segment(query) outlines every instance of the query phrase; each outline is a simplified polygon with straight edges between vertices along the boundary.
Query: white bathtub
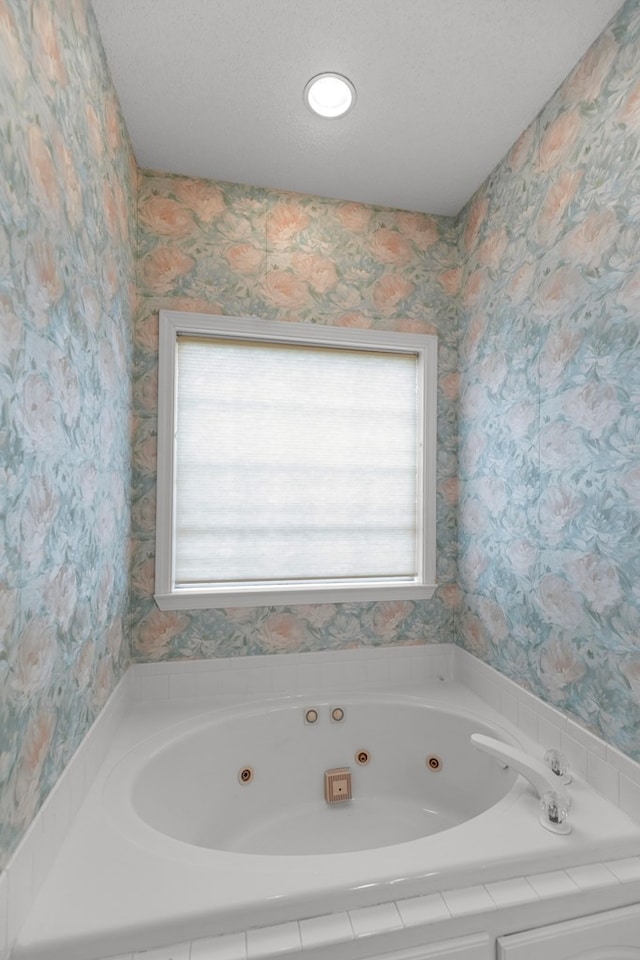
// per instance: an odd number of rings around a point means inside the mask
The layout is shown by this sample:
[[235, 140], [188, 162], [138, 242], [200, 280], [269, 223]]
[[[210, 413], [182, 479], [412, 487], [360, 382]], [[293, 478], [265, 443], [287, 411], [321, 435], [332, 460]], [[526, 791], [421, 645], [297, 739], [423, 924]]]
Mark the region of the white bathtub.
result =
[[[557, 837], [539, 825], [539, 800], [529, 783], [470, 746], [468, 737], [476, 731], [530, 749], [525, 737], [459, 683], [443, 683], [422, 694], [343, 693], [330, 698], [309, 695], [224, 704], [213, 710], [200, 702], [147, 704], [132, 708], [23, 929], [16, 954], [20, 960], [83, 960], [335, 912], [640, 853], [640, 832], [628, 817], [579, 780], [572, 784], [571, 835]], [[329, 806], [323, 800], [323, 771], [344, 765], [352, 768], [353, 800]], [[432, 755], [441, 758], [442, 770], [432, 773], [424, 761]], [[305, 709], [312, 707], [319, 713], [317, 725], [304, 724]], [[337, 724], [328, 717], [332, 706], [342, 707], [346, 718]], [[238, 774], [250, 766], [254, 774], [250, 784], [239, 783]], [[360, 768], [354, 756], [360, 751], [369, 751], [370, 762]]]
[[[471, 733], [484, 733], [515, 743], [511, 734], [476, 716], [404, 697], [359, 695], [325, 700], [272, 700], [188, 721], [139, 744], [113, 770], [106, 785], [105, 804], [116, 825], [156, 850], [158, 839], [148, 828], [182, 843], [235, 854], [292, 855], [334, 855], [407, 843], [454, 827], [483, 813], [504, 797], [514, 785], [517, 775], [471, 747]], [[324, 796], [324, 771], [346, 767], [351, 777], [352, 799], [328, 804]], [[289, 873], [307, 869], [295, 861], [286, 865]], [[304, 722], [308, 709], [314, 709], [315, 723]], [[338, 709], [341, 721], [331, 719]]]

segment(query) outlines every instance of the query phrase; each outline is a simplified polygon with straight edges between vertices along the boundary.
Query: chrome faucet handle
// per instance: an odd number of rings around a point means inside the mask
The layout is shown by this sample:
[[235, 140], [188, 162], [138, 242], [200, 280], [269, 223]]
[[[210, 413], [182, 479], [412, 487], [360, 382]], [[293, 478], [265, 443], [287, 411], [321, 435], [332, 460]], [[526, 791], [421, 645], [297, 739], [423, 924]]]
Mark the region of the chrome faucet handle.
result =
[[567, 820], [570, 805], [565, 802], [568, 797], [559, 794], [554, 791], [548, 791], [541, 798], [541, 808], [540, 823], [548, 830], [557, 834], [565, 835], [571, 832], [571, 827]]
[[559, 782], [557, 777], [545, 764], [522, 751], [494, 738], [479, 734], [471, 734], [471, 742], [474, 747], [491, 755], [501, 763], [509, 766], [516, 770], [530, 782], [541, 799], [547, 791], [556, 792], [559, 796], [563, 804], [569, 806], [570, 802], [568, 795]]
[[559, 783], [564, 784], [569, 784], [573, 780], [569, 768], [569, 763], [566, 755], [559, 750], [554, 748], [549, 748], [544, 755], [544, 762], [559, 779]]

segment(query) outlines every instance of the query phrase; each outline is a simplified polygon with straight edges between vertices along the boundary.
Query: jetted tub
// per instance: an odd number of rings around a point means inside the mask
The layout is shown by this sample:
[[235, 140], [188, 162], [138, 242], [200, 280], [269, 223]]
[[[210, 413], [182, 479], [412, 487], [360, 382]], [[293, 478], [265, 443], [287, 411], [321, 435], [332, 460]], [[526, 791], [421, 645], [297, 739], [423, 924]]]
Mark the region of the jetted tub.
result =
[[[406, 843], [454, 827], [482, 813], [505, 796], [517, 778], [512, 770], [501, 769], [490, 757], [472, 748], [470, 734], [483, 733], [514, 743], [509, 733], [474, 717], [406, 698], [354, 696], [319, 702], [280, 700], [232, 710], [221, 716], [201, 718], [144, 742], [130, 753], [113, 772], [108, 787], [108, 807], [133, 834], [137, 833], [136, 818], [160, 833], [181, 842], [220, 851], [247, 854], [285, 855], [334, 854]], [[324, 773], [334, 768], [345, 769], [344, 782], [350, 779], [352, 798], [343, 802], [341, 791], [331, 803], [325, 799]]]
[[[203, 702], [142, 704], [131, 709], [23, 929], [15, 956], [20, 960], [84, 960], [324, 914], [631, 855], [640, 851], [640, 832], [630, 819], [578, 779], [570, 785], [572, 833], [562, 837], [549, 832], [539, 824], [539, 799], [528, 781], [470, 745], [471, 733], [481, 733], [529, 751], [532, 743], [460, 683], [441, 683], [424, 694], [353, 693], [327, 698], [310, 695], [229, 703], [211, 710]], [[344, 767], [350, 767], [353, 799], [328, 805], [324, 798], [324, 771]], [[318, 712], [316, 724], [304, 722], [310, 707]], [[345, 712], [341, 722], [330, 719], [334, 706]]]

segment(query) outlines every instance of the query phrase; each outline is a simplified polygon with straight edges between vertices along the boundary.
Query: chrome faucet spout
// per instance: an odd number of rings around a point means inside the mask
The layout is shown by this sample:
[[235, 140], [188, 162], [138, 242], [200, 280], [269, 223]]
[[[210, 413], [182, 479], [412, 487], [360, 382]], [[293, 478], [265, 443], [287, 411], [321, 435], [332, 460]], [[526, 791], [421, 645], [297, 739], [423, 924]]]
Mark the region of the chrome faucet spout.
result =
[[471, 741], [474, 747], [491, 755], [504, 764], [516, 770], [531, 783], [540, 798], [547, 792], [552, 791], [559, 795], [563, 802], [570, 803], [569, 797], [564, 788], [560, 778], [541, 762], [522, 751], [495, 739], [481, 734], [471, 734]]

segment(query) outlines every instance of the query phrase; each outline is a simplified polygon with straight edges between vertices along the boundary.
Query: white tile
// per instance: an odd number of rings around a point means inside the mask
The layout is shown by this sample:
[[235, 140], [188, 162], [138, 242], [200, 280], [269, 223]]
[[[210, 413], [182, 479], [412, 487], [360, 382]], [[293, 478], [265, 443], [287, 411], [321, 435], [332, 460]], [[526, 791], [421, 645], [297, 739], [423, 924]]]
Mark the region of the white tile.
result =
[[538, 742], [545, 751], [551, 748], [562, 750], [562, 729], [542, 716], [538, 716]]
[[617, 806], [619, 803], [619, 784], [618, 779], [619, 775], [617, 770], [603, 759], [589, 751], [587, 759], [587, 779], [590, 785], [598, 792]]
[[518, 700], [510, 693], [503, 690], [501, 693], [501, 711], [505, 716], [509, 720], [516, 725], [518, 721]]
[[[157, 676], [160, 675], [168, 675], [173, 672], [175, 672], [175, 666], [179, 663], [185, 662], [183, 661], [174, 661], [165, 660], [161, 661], [158, 661], [153, 664], [153, 674]], [[151, 675], [151, 671], [149, 671], [147, 675]]]
[[69, 779], [63, 774], [57, 782], [47, 802], [42, 809], [45, 822], [45, 831], [49, 829], [54, 821], [58, 843], [62, 842], [72, 822], [71, 793]]
[[405, 927], [430, 923], [450, 919], [451, 915], [441, 895], [437, 893], [436, 894], [421, 896], [395, 902], [396, 906]]
[[320, 665], [331, 660], [335, 661], [338, 656], [338, 651], [309, 651], [297, 655], [298, 657], [298, 665], [301, 666]]
[[584, 746], [591, 752], [600, 757], [606, 758], [606, 744], [599, 738], [574, 721], [568, 719], [567, 724], [567, 733]]
[[443, 891], [442, 896], [453, 917], [473, 914], [496, 909], [495, 904], [483, 886], [479, 885], [450, 891]]
[[341, 689], [362, 689], [364, 685], [364, 679], [363, 664], [358, 660], [348, 660], [341, 665], [340, 677]]
[[[51, 819], [51, 812], [46, 815], [43, 807], [39, 815], [42, 828], [39, 841], [33, 852], [33, 888], [35, 896], [41, 887], [48, 873], [59, 850], [62, 838], [58, 841], [55, 824]], [[46, 803], [49, 812], [55, 810], [55, 805]]]
[[561, 748], [569, 760], [570, 768], [570, 772], [577, 774], [581, 778], [586, 779], [587, 773], [587, 761], [588, 751], [586, 747], [568, 734], [562, 732], [561, 739]]
[[170, 668], [169, 673], [172, 675], [176, 675], [180, 673], [194, 675], [202, 670], [202, 666], [206, 661], [199, 659], [185, 659], [183, 660], [177, 660], [167, 661]]
[[360, 647], [354, 647], [343, 651], [345, 655], [357, 660], [361, 665], [373, 658], [379, 658], [384, 648], [372, 646], [362, 646]]
[[432, 657], [431, 672], [433, 679], [439, 680], [450, 681], [452, 678], [452, 662], [451, 655], [447, 653], [436, 657]]
[[36, 869], [44, 869], [43, 861], [48, 862], [49, 866], [60, 848], [67, 834], [71, 822], [70, 813], [70, 793], [64, 789], [64, 774], [56, 785], [42, 811], [43, 821], [43, 837], [44, 849], [36, 854]]
[[485, 885], [487, 891], [497, 907], [505, 907], [534, 901], [538, 899], [537, 894], [525, 878], [514, 878], [508, 880], [489, 883]]
[[501, 691], [499, 685], [490, 677], [483, 675], [479, 675], [474, 684], [474, 689], [483, 700], [496, 710], [499, 710], [501, 705]]
[[626, 755], [608, 745], [606, 759], [630, 780], [640, 784], [640, 763], [638, 763]]
[[225, 935], [193, 941], [191, 945], [191, 955], [190, 960], [246, 960], [246, 934], [242, 933]]
[[302, 662], [298, 664], [298, 687], [300, 691], [316, 690], [320, 688], [321, 684], [321, 665], [316, 662], [314, 663]]
[[228, 660], [221, 658], [213, 658], [209, 659], [205, 659], [194, 662], [194, 669], [196, 674], [207, 673], [212, 673], [219, 674]]
[[426, 649], [426, 647], [417, 648], [415, 644], [411, 643], [409, 644], [400, 644], [393, 646], [387, 648], [389, 657], [391, 660], [398, 661], [415, 657], [417, 649]]
[[27, 858], [31, 864], [31, 887], [30, 896], [32, 901], [40, 889], [45, 878], [49, 864], [46, 859], [49, 853], [48, 837], [45, 838], [44, 818], [40, 810], [34, 818], [18, 849], [20, 853], [16, 853], [16, 858]]
[[455, 679], [461, 682], [464, 682], [466, 686], [472, 687], [472, 680], [476, 670], [476, 666], [479, 662], [476, 658], [457, 645], [453, 653], [454, 675]]
[[279, 664], [273, 667], [272, 676], [272, 688], [274, 692], [285, 692], [290, 693], [295, 692], [297, 685], [297, 664]]
[[21, 843], [17, 849], [7, 869], [8, 877], [8, 939], [10, 944], [14, 943], [32, 904], [33, 898], [33, 846], [30, 840], [31, 831]]
[[86, 773], [87, 767], [85, 753], [89, 742], [85, 739], [65, 769], [64, 774], [69, 784], [69, 814], [70, 820], [74, 819], [86, 795]]
[[613, 861], [609, 861], [604, 864], [622, 883], [627, 882], [640, 880], [640, 857], [632, 857]]
[[269, 667], [262, 667], [247, 671], [247, 688], [249, 693], [269, 693], [273, 691], [272, 672]]
[[365, 675], [367, 684], [372, 686], [379, 685], [385, 685], [388, 681], [388, 663], [386, 659], [380, 658], [367, 660], [365, 671]]
[[191, 942], [183, 942], [168, 946], [134, 953], [133, 960], [189, 960]]
[[7, 872], [5, 869], [0, 875], [0, 960], [6, 960], [8, 953], [8, 887]]
[[411, 657], [405, 663], [405, 670], [409, 671], [411, 678], [411, 683], [421, 685], [432, 682], [434, 675], [433, 666], [433, 662], [431, 658], [417, 657]]
[[196, 675], [196, 697], [199, 699], [212, 699], [218, 696], [222, 693], [222, 680], [221, 673], [216, 670], [204, 670]]
[[394, 903], [387, 903], [379, 905], [356, 909], [349, 912], [352, 927], [356, 938], [368, 936], [382, 933], [403, 927], [403, 923]]
[[221, 669], [225, 672], [230, 670], [234, 671], [237, 670], [252, 669], [252, 664], [260, 662], [252, 655], [240, 654], [237, 656], [222, 658], [218, 660]]
[[277, 956], [302, 949], [299, 929], [297, 921], [268, 927], [258, 928], [246, 931], [248, 960], [257, 960], [262, 957], [273, 955]]
[[359, 648], [359, 653], [360, 657], [367, 661], [367, 662], [374, 659], [382, 659], [386, 661], [389, 659], [388, 654], [389, 649], [381, 646], [372, 646], [366, 647]]
[[142, 698], [142, 688], [141, 675], [136, 669], [139, 665], [136, 664], [129, 667], [127, 674], [127, 684], [128, 696], [131, 703], [139, 702]]
[[533, 708], [524, 703], [519, 698], [518, 709], [518, 727], [528, 736], [537, 743], [538, 738], [537, 713]]
[[553, 707], [536, 697], [534, 697], [534, 702], [530, 704], [537, 714], [539, 719], [542, 719], [564, 731], [567, 726], [567, 717], [557, 709]]
[[325, 945], [349, 941], [353, 939], [353, 931], [347, 912], [339, 913], [305, 919], [299, 922], [300, 935], [303, 949], [308, 949]]
[[169, 677], [166, 675], [160, 675], [142, 676], [141, 692], [143, 700], [166, 700], [169, 696]]
[[579, 889], [577, 885], [568, 875], [565, 871], [554, 871], [551, 872], [533, 875], [526, 878], [540, 898], [544, 899], [569, 894], [577, 893]]
[[196, 674], [191, 672], [177, 672], [168, 676], [169, 688], [169, 698], [173, 700], [180, 699], [195, 699], [197, 692], [197, 681]]
[[249, 692], [249, 686], [248, 675], [244, 670], [230, 669], [222, 672], [222, 694], [245, 694]]
[[407, 658], [395, 658], [389, 661], [389, 682], [392, 687], [410, 686], [412, 682], [411, 660]]
[[[89, 738], [83, 743], [83, 755], [85, 770], [85, 789], [87, 790], [93, 782], [103, 762], [113, 736], [113, 729], [110, 722], [102, 722], [102, 714], [89, 732]], [[71, 804], [71, 796], [68, 803]]]
[[329, 662], [323, 662], [319, 667], [319, 679], [322, 688], [330, 691], [345, 690], [354, 684], [354, 673], [356, 676], [356, 681], [359, 669], [359, 665], [353, 661], [343, 663]]
[[619, 787], [620, 795], [619, 800], [620, 808], [629, 816], [637, 822], [640, 822], [640, 784], [630, 779], [622, 773], [619, 773]]
[[620, 882], [602, 863], [594, 863], [570, 868], [566, 868], [566, 872], [581, 890], [588, 890], [601, 887], [616, 885]]

